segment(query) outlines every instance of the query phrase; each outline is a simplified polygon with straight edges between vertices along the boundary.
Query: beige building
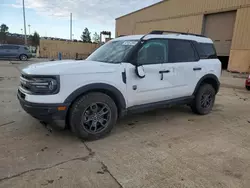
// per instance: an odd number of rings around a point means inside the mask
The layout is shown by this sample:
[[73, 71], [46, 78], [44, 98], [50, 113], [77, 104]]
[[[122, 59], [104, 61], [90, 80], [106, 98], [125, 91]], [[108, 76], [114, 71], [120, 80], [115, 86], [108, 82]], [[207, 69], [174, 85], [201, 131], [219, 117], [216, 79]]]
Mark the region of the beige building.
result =
[[65, 59], [75, 59], [77, 55], [79, 57], [77, 58], [82, 58], [84, 59], [90, 55], [95, 49], [99, 47], [99, 44], [92, 43], [74, 42], [68, 41], [48, 40], [40, 40], [39, 52], [39, 57], [49, 58], [56, 59], [58, 58], [58, 55], [59, 51], [62, 55], [62, 58]]
[[187, 32], [199, 34], [203, 34], [213, 39], [219, 57], [223, 63], [224, 68], [226, 68], [231, 71], [242, 72], [250, 72], [250, 0], [165, 0], [153, 5], [120, 17], [116, 19], [116, 36], [135, 34], [145, 34], [153, 30], [163, 30]]

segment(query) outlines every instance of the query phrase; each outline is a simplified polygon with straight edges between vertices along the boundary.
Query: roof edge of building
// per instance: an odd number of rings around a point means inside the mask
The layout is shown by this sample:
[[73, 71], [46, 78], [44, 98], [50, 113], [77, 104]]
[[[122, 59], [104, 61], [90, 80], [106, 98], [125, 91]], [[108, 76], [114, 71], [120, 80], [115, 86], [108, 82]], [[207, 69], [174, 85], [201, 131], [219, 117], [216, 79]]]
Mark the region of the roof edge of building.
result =
[[159, 4], [164, 3], [169, 0], [163, 0], [161, 1], [156, 3], [145, 7], [135, 11], [129, 13], [116, 18], [115, 20], [117, 20], [124, 17], [128, 16], [137, 12], [139, 12], [146, 9], [150, 8]]

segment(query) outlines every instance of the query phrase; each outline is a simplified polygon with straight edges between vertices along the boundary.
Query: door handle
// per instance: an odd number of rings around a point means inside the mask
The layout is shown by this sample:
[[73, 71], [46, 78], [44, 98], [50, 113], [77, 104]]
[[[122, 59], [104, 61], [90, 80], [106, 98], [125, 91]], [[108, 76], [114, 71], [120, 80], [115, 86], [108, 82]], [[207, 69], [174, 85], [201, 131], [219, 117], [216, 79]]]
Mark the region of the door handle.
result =
[[161, 74], [161, 79], [162, 81], [164, 77], [164, 73], [170, 73], [170, 70], [163, 70], [158, 72]]
[[203, 69], [199, 67], [198, 67], [197, 68], [193, 68], [193, 71], [199, 71]]
[[163, 70], [158, 72], [161, 74], [168, 73], [170, 73], [170, 70]]

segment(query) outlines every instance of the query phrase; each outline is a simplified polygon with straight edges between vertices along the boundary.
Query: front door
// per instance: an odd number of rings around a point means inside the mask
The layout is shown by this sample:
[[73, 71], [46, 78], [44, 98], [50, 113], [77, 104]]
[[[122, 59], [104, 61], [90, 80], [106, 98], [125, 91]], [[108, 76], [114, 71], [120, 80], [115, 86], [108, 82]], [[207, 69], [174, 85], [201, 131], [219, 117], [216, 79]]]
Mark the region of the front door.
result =
[[162, 101], [164, 100], [166, 93], [165, 89], [165, 84], [162, 80], [162, 76], [161, 72], [163, 68], [163, 63], [167, 61], [167, 48], [166, 44], [167, 44], [165, 40], [158, 39], [149, 40], [144, 42], [144, 43], [141, 47], [136, 54], [136, 63], [142, 66], [144, 70], [145, 76], [144, 78], [139, 78], [136, 74], [135, 70], [135, 66], [129, 63], [126, 63], [127, 85], [128, 107], [152, 103]]

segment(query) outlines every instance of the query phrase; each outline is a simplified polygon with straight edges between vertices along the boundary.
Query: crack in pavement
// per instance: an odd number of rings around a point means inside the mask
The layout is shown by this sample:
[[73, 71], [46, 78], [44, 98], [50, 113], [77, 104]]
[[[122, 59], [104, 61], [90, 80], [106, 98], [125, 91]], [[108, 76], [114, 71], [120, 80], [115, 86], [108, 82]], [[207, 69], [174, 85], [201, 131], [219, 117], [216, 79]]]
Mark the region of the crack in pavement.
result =
[[[46, 167], [44, 167], [36, 168], [24, 171], [14, 175], [5, 177], [0, 179], [0, 183], [4, 181], [5, 181], [21, 176], [31, 172], [38, 171], [47, 170], [58, 166], [72, 161], [86, 161], [91, 158], [94, 157], [95, 153], [82, 139], [82, 142], [88, 151], [90, 153], [87, 156], [83, 157], [79, 157], [75, 158], [60, 162], [50, 166]], [[114, 176], [109, 170], [107, 166], [101, 161], [100, 160], [97, 162], [100, 162], [103, 172], [107, 172], [114, 180], [118, 185], [120, 188], [124, 188], [123, 187], [121, 184]], [[14, 122], [10, 122], [8, 124], [12, 123]]]
[[115, 181], [119, 186], [120, 188], [124, 188], [123, 187], [121, 184], [113, 175], [109, 170], [107, 166], [102, 162], [100, 162], [102, 166], [102, 169], [103, 171], [108, 173]]
[[0, 127], [5, 126], [10, 124], [15, 123], [15, 121], [11, 121], [7, 123], [5, 123], [0, 125]]
[[86, 156], [85, 157], [81, 157], [75, 158], [60, 162], [61, 163], [57, 163], [53, 165], [46, 167], [36, 168], [25, 171], [22, 172], [11, 176], [5, 177], [0, 179], [0, 183], [6, 180], [9, 180], [23, 175], [30, 172], [45, 170], [53, 168], [66, 163], [73, 161], [86, 161], [94, 156], [94, 152], [90, 153]]
[[[102, 166], [101, 169], [102, 167], [103, 172], [107, 172], [114, 180], [119, 186], [120, 188], [124, 188], [123, 187], [121, 184], [114, 176], [109, 170], [107, 166], [102, 161], [98, 160], [98, 162], [100, 162]], [[82, 142], [86, 148], [89, 152], [91, 154], [95, 154], [95, 152], [93, 152], [93, 151], [86, 143], [86, 141], [85, 143], [83, 139]]]

